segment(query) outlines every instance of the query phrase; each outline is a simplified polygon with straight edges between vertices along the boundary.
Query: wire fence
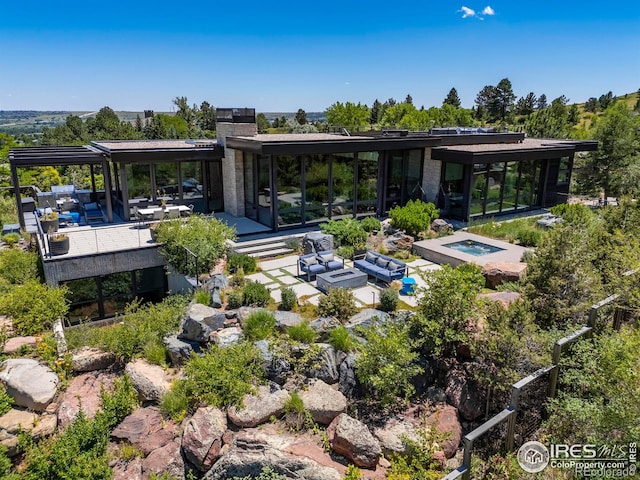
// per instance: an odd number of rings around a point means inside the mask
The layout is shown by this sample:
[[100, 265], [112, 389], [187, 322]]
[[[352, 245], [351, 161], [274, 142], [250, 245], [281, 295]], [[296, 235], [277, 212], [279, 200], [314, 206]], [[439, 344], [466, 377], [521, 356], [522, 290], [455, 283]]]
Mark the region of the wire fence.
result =
[[[473, 455], [480, 455], [486, 458], [493, 454], [513, 451], [516, 446], [533, 439], [546, 417], [546, 409], [547, 399], [556, 397], [562, 355], [567, 352], [574, 343], [591, 335], [594, 329], [610, 323], [618, 331], [622, 324], [630, 320], [624, 310], [614, 304], [620, 295], [614, 294], [593, 305], [589, 313], [587, 325], [558, 340], [554, 345], [552, 355], [552, 364], [541, 369], [513, 384], [510, 405], [463, 437], [463, 463], [441, 480], [451, 480], [459, 478], [469, 480], [471, 473], [471, 462]], [[629, 275], [637, 272], [628, 272]]]

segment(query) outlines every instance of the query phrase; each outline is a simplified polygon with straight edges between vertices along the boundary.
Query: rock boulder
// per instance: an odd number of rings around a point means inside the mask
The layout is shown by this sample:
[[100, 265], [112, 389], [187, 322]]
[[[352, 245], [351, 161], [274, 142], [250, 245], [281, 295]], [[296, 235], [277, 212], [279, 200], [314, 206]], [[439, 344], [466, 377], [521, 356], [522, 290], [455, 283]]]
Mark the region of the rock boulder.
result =
[[126, 365], [125, 370], [138, 394], [143, 401], [150, 401], [157, 402], [169, 390], [171, 381], [166, 374], [164, 369], [160, 366], [151, 364], [142, 359], [136, 359]]
[[103, 370], [114, 364], [115, 360], [115, 355], [111, 352], [105, 352], [97, 348], [85, 347], [73, 353], [72, 358], [72, 367], [74, 372], [87, 372], [99, 370]]
[[520, 262], [492, 262], [485, 264], [482, 268], [482, 272], [485, 277], [486, 285], [489, 288], [495, 288], [505, 282], [517, 282], [523, 278], [526, 272], [527, 264]]
[[344, 413], [334, 419], [327, 429], [328, 438], [332, 448], [335, 452], [344, 456], [358, 466], [367, 468], [371, 468], [375, 467], [382, 452], [379, 443], [373, 436], [366, 425]]
[[337, 416], [346, 411], [347, 407], [347, 400], [344, 395], [321, 380], [314, 380], [307, 389], [300, 392], [300, 396], [303, 402], [304, 408], [309, 411], [314, 421], [326, 425], [331, 423]]
[[227, 421], [226, 414], [218, 408], [208, 406], [199, 408], [185, 426], [182, 437], [182, 450], [186, 459], [199, 470], [203, 472], [207, 471], [219, 457], [223, 442], [222, 438], [227, 428]]
[[35, 411], [43, 411], [54, 398], [59, 380], [58, 376], [48, 367], [33, 359], [19, 358], [5, 360], [0, 366], [0, 380], [5, 385], [8, 395], [14, 399], [15, 404]]
[[243, 399], [243, 408], [238, 408], [233, 406], [228, 409], [229, 420], [238, 427], [254, 427], [269, 420], [273, 416], [278, 417], [283, 413], [285, 405], [291, 395], [287, 391], [267, 386], [259, 386], [255, 395], [245, 395]]

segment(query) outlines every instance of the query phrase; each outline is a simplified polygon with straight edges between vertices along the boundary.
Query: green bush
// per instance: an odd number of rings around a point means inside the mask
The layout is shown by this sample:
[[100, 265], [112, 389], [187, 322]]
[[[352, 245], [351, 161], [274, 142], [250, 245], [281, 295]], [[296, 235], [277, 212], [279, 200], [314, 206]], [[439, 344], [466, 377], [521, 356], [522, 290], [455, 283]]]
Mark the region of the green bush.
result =
[[176, 423], [180, 423], [184, 418], [188, 412], [190, 407], [189, 400], [187, 394], [185, 381], [179, 379], [173, 381], [170, 390], [163, 395], [160, 402], [160, 409]]
[[303, 321], [298, 325], [292, 326], [287, 328], [287, 333], [292, 340], [300, 342], [309, 344], [314, 343], [317, 337], [317, 333], [309, 325], [309, 321]]
[[250, 314], [243, 327], [243, 331], [248, 340], [253, 341], [263, 340], [273, 335], [275, 328], [275, 317], [268, 310], [259, 310]]
[[111, 479], [112, 473], [108, 463], [109, 459], [106, 452], [112, 429], [131, 413], [137, 402], [137, 395], [127, 376], [115, 380], [113, 392], [101, 391], [101, 408], [93, 419], [88, 419], [81, 410], [73, 423], [60, 433], [37, 443], [25, 435], [21, 440], [25, 453], [18, 478], [26, 480], [56, 479], [79, 480], [85, 479], [102, 480]]
[[226, 408], [232, 405], [240, 406], [244, 395], [255, 392], [254, 386], [263, 379], [262, 359], [259, 351], [251, 343], [243, 343], [224, 348], [214, 345], [203, 355], [193, 357], [184, 367], [185, 378], [183, 386], [191, 408], [201, 403], [221, 408]]
[[26, 252], [19, 249], [6, 249], [0, 252], [0, 277], [12, 284], [23, 284], [28, 281], [38, 279], [38, 255], [35, 253]]
[[354, 465], [350, 463], [346, 470], [344, 475], [343, 480], [362, 480], [365, 478], [360, 469]]
[[287, 311], [291, 311], [297, 303], [297, 296], [294, 290], [290, 287], [285, 287], [281, 289], [281, 298], [280, 309]]
[[278, 473], [269, 467], [263, 467], [259, 476], [257, 477], [246, 476], [244, 477], [234, 477], [229, 480], [286, 480], [286, 476], [278, 474]]
[[242, 301], [243, 305], [263, 307], [268, 304], [270, 297], [270, 293], [266, 286], [261, 283], [256, 281], [252, 282], [248, 282], [242, 289], [243, 299]]
[[155, 338], [146, 343], [143, 348], [143, 356], [149, 363], [161, 366], [167, 366], [167, 350], [161, 339]]
[[292, 391], [289, 398], [285, 404], [284, 408], [285, 416], [285, 422], [289, 428], [295, 431], [300, 431], [303, 427], [312, 428], [314, 424], [313, 419], [310, 414], [305, 408], [302, 399], [297, 391]]
[[207, 291], [203, 289], [199, 289], [194, 292], [194, 295], [193, 299], [196, 303], [204, 305], [209, 306], [211, 301], [211, 294]]
[[21, 237], [19, 233], [13, 232], [11, 233], [5, 234], [2, 238], [3, 241], [9, 245], [12, 246], [16, 244], [20, 241]]
[[354, 337], [346, 327], [342, 326], [337, 326], [329, 331], [329, 336], [328, 343], [332, 345], [336, 349], [348, 353], [357, 349], [358, 343]]
[[329, 290], [327, 295], [321, 297], [319, 301], [318, 310], [320, 316], [332, 316], [343, 322], [346, 321], [358, 311], [352, 291], [342, 288], [335, 288]]
[[522, 229], [517, 232], [517, 237], [520, 245], [527, 247], [536, 247], [540, 242], [544, 233], [538, 229]]
[[245, 254], [230, 253], [228, 255], [227, 266], [230, 272], [234, 273], [241, 270], [246, 274], [251, 274], [257, 270], [257, 262], [256, 258], [250, 256]]
[[426, 203], [419, 200], [411, 200], [403, 207], [397, 206], [392, 208], [389, 212], [389, 216], [391, 219], [391, 223], [394, 228], [405, 231], [406, 234], [416, 236], [422, 232], [428, 231], [433, 220], [439, 217], [439, 209], [432, 203]]
[[337, 249], [337, 255], [343, 258], [348, 259], [353, 259], [355, 250], [353, 246], [342, 246]]
[[408, 400], [414, 392], [414, 388], [411, 382], [412, 378], [422, 372], [422, 368], [415, 364], [419, 354], [413, 351], [414, 342], [410, 336], [408, 326], [387, 322], [380, 327], [376, 326], [361, 331], [367, 342], [361, 349], [361, 353], [356, 360], [356, 374], [369, 396], [378, 400], [383, 407], [395, 403], [398, 397]]
[[7, 393], [3, 383], [0, 383], [0, 417], [6, 413], [11, 409], [14, 402], [13, 398]]
[[335, 240], [339, 246], [352, 246], [366, 242], [367, 237], [367, 233], [364, 229], [359, 221], [354, 218], [347, 218], [339, 220], [330, 220], [326, 223], [321, 223], [320, 228], [323, 233], [333, 235]]
[[399, 300], [399, 296], [398, 291], [392, 288], [384, 288], [380, 294], [380, 298], [379, 309], [385, 312], [391, 312], [396, 310]]
[[361, 225], [366, 232], [370, 233], [376, 230], [380, 230], [381, 226], [381, 223], [377, 218], [370, 216], [361, 220]]
[[30, 280], [23, 284], [16, 286], [0, 297], [0, 313], [12, 316], [15, 330], [19, 335], [33, 335], [51, 328], [55, 320], [59, 318], [64, 319], [68, 311], [68, 306], [65, 295], [68, 290], [64, 287], [51, 287], [36, 280]]
[[[133, 302], [125, 308], [125, 313], [117, 318], [118, 322], [112, 325], [100, 328], [87, 324], [66, 331], [67, 343], [71, 349], [87, 346], [98, 347], [103, 350], [113, 352], [120, 361], [127, 362], [134, 357], [143, 355], [150, 345], [162, 343], [162, 338], [176, 331], [179, 327], [186, 308], [186, 298], [174, 295], [166, 298], [158, 304], [147, 304], [141, 305], [137, 302]], [[158, 358], [158, 349], [151, 353], [152, 357]]]
[[234, 289], [227, 293], [227, 302], [228, 308], [235, 309], [240, 308], [243, 303], [243, 294], [242, 290]]
[[[174, 267], [179, 273], [196, 277], [201, 273], [210, 271], [216, 263], [226, 252], [226, 241], [235, 239], [235, 230], [231, 227], [217, 219], [198, 215], [192, 215], [185, 221], [173, 221], [161, 222], [157, 228], [158, 237], [157, 241], [161, 244], [161, 251], [166, 258], [168, 263]], [[199, 271], [195, 272], [195, 260], [191, 255], [187, 255], [185, 248], [191, 251], [197, 258]]]

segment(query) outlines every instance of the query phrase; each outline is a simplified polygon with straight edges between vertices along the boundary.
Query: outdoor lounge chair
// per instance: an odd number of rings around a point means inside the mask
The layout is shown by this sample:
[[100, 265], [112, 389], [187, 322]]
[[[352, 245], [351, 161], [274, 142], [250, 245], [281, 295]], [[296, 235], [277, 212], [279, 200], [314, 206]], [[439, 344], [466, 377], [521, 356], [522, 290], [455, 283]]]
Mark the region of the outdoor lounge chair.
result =
[[311, 275], [315, 276], [319, 273], [322, 273], [326, 271], [325, 266], [317, 261], [319, 260], [318, 259], [315, 253], [303, 255], [298, 258], [297, 267], [298, 277], [302, 272], [307, 274], [307, 281], [311, 281]]
[[83, 205], [83, 213], [86, 223], [89, 224], [93, 222], [104, 222], [104, 216], [100, 204], [96, 202], [91, 202], [93, 203], [88, 203]]

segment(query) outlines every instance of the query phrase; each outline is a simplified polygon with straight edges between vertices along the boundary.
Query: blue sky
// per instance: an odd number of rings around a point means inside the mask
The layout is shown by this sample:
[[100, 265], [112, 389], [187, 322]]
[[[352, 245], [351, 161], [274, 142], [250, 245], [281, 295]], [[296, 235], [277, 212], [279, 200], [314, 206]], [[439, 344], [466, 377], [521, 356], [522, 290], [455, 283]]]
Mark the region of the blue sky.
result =
[[545, 93], [549, 100], [563, 94], [578, 103], [611, 90], [617, 95], [636, 91], [640, 86], [640, 10], [634, 2], [614, 0], [552, 1], [439, 0], [307, 2], [301, 1], [173, 1], [62, 1], [21, 0], [4, 3], [0, 12], [0, 110], [96, 110], [106, 105], [116, 110], [171, 110], [173, 97], [186, 95], [190, 103], [208, 102], [223, 107], [254, 107], [259, 111], [321, 111], [336, 101], [371, 102], [392, 97], [401, 102], [410, 93], [416, 106], [439, 106], [451, 87], [456, 87], [464, 107], [471, 107], [479, 90], [508, 76], [517, 96]]

